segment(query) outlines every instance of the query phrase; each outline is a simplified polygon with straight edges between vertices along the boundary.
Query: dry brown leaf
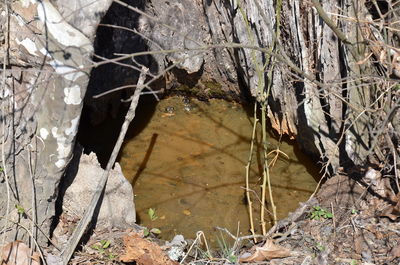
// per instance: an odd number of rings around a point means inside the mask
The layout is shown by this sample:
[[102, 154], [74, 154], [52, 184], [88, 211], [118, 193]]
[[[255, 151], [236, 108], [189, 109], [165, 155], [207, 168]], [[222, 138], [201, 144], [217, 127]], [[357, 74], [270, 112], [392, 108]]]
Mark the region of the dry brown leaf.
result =
[[280, 135], [287, 135], [291, 138], [289, 139], [295, 139], [296, 131], [293, 127], [292, 129], [287, 119], [286, 115], [283, 115], [282, 119], [280, 121], [280, 118], [273, 114], [270, 108], [268, 107], [267, 111], [267, 115], [271, 123], [272, 128], [276, 130]]
[[399, 258], [400, 256], [400, 245], [396, 245], [398, 246], [393, 247], [391, 251], [390, 252], [390, 259], [392, 260], [396, 258]]
[[363, 250], [363, 246], [364, 240], [362, 236], [358, 233], [357, 232], [355, 236], [354, 234], [355, 239], [354, 237], [354, 249], [357, 254], [361, 254]]
[[395, 202], [397, 202], [395, 206], [391, 205], [384, 209], [381, 214], [380, 216], [383, 217], [387, 217], [393, 221], [396, 221], [400, 216], [400, 197], [399, 199], [400, 193], [399, 193], [395, 199], [394, 198]]
[[139, 234], [135, 233], [131, 233], [123, 238], [125, 248], [125, 254], [120, 257], [120, 261], [125, 262], [135, 262], [139, 265], [153, 265], [157, 264], [174, 265], [179, 264], [169, 259], [169, 258], [161, 249], [158, 245], [145, 239], [141, 238]]
[[27, 264], [36, 265], [40, 265], [40, 261], [39, 254], [35, 251], [31, 257], [31, 250], [26, 244], [21, 241], [16, 240], [18, 241], [11, 242], [6, 245], [3, 249], [1, 264], [4, 265], [29, 265]]
[[239, 262], [255, 262], [269, 260], [276, 258], [282, 258], [287, 257], [291, 255], [291, 251], [288, 249], [284, 247], [277, 245], [274, 244], [272, 239], [268, 239], [264, 245], [265, 246], [259, 247], [255, 247], [255, 251], [254, 254], [247, 258], [241, 259], [240, 258]]

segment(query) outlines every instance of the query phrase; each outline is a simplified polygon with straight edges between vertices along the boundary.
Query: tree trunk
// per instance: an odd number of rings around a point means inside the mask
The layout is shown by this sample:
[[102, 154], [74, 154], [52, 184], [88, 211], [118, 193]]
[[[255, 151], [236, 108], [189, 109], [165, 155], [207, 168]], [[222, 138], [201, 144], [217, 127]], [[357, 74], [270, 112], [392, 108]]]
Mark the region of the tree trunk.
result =
[[40, 245], [45, 246], [50, 233], [51, 222], [55, 212], [55, 201], [58, 195], [58, 185], [71, 158], [89, 76], [95, 31], [103, 13], [108, 9], [111, 0], [98, 1], [94, 4], [90, 1], [60, 1], [53, 3], [46, 1], [13, 1], [6, 9], [3, 5], [1, 18], [5, 36], [5, 43], [2, 47], [3, 70], [2, 74], [1, 103], [2, 117], [1, 121], [2, 179], [0, 186], [0, 217], [0, 226], [7, 242], [16, 238], [26, 240], [29, 234], [37, 238]]

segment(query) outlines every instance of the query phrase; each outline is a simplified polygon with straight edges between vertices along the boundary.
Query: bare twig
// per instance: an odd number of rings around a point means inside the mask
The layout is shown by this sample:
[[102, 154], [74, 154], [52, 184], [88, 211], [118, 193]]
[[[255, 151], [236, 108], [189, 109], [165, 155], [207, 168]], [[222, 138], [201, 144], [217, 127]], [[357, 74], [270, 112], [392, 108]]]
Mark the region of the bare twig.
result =
[[226, 233], [232, 238], [236, 241], [239, 242], [245, 240], [252, 240], [256, 241], [257, 238], [265, 238], [265, 236], [264, 235], [260, 235], [254, 234], [252, 235], [239, 237], [232, 234], [228, 229], [219, 227], [214, 227], [217, 229], [222, 231]]
[[187, 258], [193, 248], [196, 244], [201, 242], [201, 238], [202, 236], [205, 243], [207, 251], [207, 253], [212, 260], [212, 258], [211, 253], [209, 249], [207, 241], [205, 235], [203, 231], [198, 231], [196, 234], [196, 238], [188, 250], [186, 254], [180, 262], [180, 264], [184, 264], [185, 259]]
[[[254, 121], [252, 135], [249, 154], [248, 162], [245, 168], [246, 170], [246, 198], [248, 203], [248, 207], [250, 224], [250, 231], [254, 237], [255, 233], [253, 215], [252, 201], [250, 195], [249, 176], [250, 172], [250, 168], [252, 160], [254, 145], [256, 130], [258, 122], [257, 113], [257, 104], [255, 101], [254, 106]], [[257, 240], [255, 236], [254, 238], [254, 242], [257, 243]]]
[[351, 44], [351, 43], [347, 38], [345, 34], [341, 31], [329, 17], [325, 11], [324, 10], [319, 1], [320, 0], [312, 0], [313, 4], [317, 11], [320, 16], [324, 21], [332, 30], [341, 41], [346, 44]]

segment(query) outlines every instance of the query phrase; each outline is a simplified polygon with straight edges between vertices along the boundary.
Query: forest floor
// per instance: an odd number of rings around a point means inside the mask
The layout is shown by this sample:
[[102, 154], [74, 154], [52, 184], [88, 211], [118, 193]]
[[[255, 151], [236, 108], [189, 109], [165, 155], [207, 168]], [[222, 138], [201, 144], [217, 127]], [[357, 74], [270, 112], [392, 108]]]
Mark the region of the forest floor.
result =
[[[202, 235], [198, 234], [197, 240], [188, 240], [178, 239], [166, 244], [156, 239], [144, 236], [149, 231], [104, 231], [95, 233], [81, 251], [75, 254], [70, 264], [140, 264], [144, 265], [157, 264], [186, 264], [328, 264], [370, 265], [375, 264], [400, 264], [400, 224], [394, 221], [400, 216], [400, 201], [393, 190], [389, 178], [382, 177], [378, 170], [370, 169], [359, 169], [352, 173], [347, 174], [341, 173], [327, 180], [323, 185], [315, 197], [300, 205], [298, 209], [276, 225], [268, 232], [268, 237], [260, 240], [258, 244], [254, 244], [246, 238], [238, 238], [234, 247], [223, 246], [218, 251], [208, 250], [206, 245], [200, 243]], [[169, 257], [174, 258], [178, 261], [172, 261]]]

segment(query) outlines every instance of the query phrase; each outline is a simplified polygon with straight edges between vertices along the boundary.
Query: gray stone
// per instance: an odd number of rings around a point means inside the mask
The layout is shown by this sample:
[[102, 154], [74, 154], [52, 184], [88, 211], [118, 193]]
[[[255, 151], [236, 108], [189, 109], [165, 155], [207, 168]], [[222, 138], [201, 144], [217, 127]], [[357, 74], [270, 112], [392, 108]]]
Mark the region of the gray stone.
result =
[[171, 240], [173, 241], [169, 242], [166, 243], [166, 247], [169, 247], [169, 249], [167, 253], [170, 258], [175, 261], [178, 261], [182, 259], [185, 255], [186, 254], [185, 249], [187, 245], [187, 243], [182, 235], [177, 235]]
[[[136, 218], [133, 192], [131, 184], [125, 178], [118, 163], [116, 163], [108, 178], [105, 194], [98, 212], [96, 227], [107, 227], [126, 228], [131, 227], [135, 224]], [[96, 189], [99, 178], [104, 172], [99, 163], [95, 154], [93, 153], [88, 155], [82, 154], [79, 161], [79, 165], [77, 171], [73, 169], [68, 170], [65, 181], [69, 181], [73, 178], [72, 184], [67, 187], [63, 200], [63, 211], [69, 214], [74, 215], [83, 216], [84, 212], [89, 204]], [[74, 170], [76, 174], [74, 177]]]

